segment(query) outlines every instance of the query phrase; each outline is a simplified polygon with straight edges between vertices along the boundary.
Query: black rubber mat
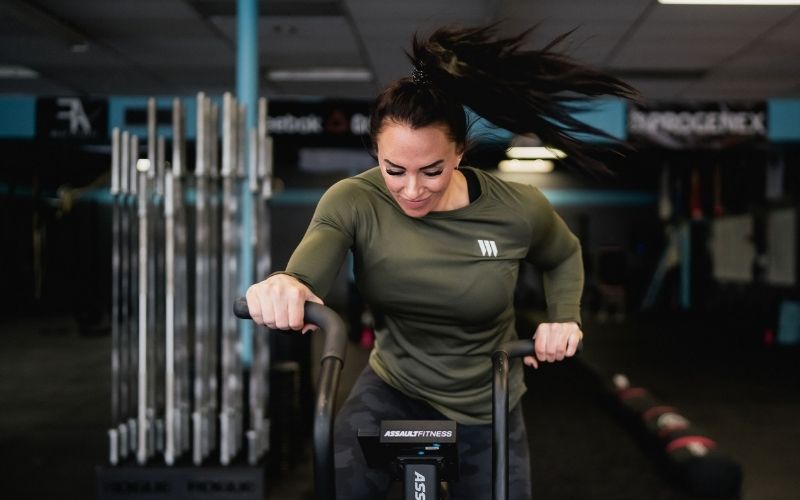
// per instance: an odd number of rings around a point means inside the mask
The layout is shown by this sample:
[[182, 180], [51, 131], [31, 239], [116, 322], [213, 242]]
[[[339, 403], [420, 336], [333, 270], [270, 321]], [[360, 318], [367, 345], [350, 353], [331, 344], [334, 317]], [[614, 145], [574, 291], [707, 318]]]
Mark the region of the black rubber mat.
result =
[[529, 389], [523, 400], [524, 409], [531, 448], [533, 476], [533, 497], [544, 499], [669, 499], [674, 500], [695, 498], [677, 488], [615, 414], [612, 406], [598, 378], [580, 361], [571, 360], [560, 363], [546, 364], [536, 370], [527, 370], [526, 383]]

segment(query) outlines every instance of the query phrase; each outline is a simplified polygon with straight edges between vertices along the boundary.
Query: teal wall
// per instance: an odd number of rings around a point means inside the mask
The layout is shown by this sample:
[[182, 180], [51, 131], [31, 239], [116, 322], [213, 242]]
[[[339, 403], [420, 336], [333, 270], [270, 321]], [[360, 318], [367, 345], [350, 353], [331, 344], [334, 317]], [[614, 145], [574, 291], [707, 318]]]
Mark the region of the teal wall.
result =
[[779, 143], [784, 142], [796, 142], [800, 141], [800, 99], [774, 99], [768, 101], [767, 114], [768, 140], [771, 142]]
[[7, 138], [11, 139], [22, 138], [31, 138], [35, 136], [35, 106], [36, 98], [31, 96], [4, 96], [0, 98], [0, 138]]
[[[582, 111], [575, 113], [575, 117], [585, 123], [605, 132], [614, 137], [624, 140], [627, 136], [627, 117], [625, 101], [615, 99], [599, 99], [592, 101], [587, 101]], [[494, 127], [491, 123], [468, 110], [468, 119], [472, 124], [470, 131], [470, 137], [481, 142], [499, 142], [506, 143], [510, 141], [513, 134], [507, 130]], [[588, 142], [600, 142], [606, 139], [591, 136], [582, 138]]]

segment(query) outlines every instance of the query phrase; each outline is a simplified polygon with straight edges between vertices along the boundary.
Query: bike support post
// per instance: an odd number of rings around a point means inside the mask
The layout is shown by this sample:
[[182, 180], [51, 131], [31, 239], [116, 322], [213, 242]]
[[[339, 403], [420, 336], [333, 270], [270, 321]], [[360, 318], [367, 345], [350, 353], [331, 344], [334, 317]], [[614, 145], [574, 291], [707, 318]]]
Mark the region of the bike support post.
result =
[[423, 463], [411, 461], [403, 464], [403, 469], [404, 499], [412, 499], [425, 498], [438, 499], [439, 484], [438, 467], [436, 463], [427, 462]]

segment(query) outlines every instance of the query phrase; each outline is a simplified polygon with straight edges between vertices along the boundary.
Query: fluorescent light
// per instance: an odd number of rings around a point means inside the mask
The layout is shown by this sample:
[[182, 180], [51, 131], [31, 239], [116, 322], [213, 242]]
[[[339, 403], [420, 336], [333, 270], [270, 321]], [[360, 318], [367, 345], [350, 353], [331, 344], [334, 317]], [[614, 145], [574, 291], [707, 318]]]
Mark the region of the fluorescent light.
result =
[[759, 6], [781, 6], [800, 5], [800, 0], [765, 0], [761, 1], [757, 0], [657, 0], [662, 4], [696, 5], [736, 5]]
[[501, 172], [512, 173], [549, 173], [553, 171], [554, 166], [552, 161], [540, 159], [530, 160], [511, 159], [499, 161], [498, 168]]
[[70, 46], [70, 50], [74, 53], [84, 53], [88, 51], [89, 49], [89, 44], [88, 42], [84, 40], [85, 41], [80, 41], [75, 43]]
[[566, 155], [563, 151], [553, 148], [537, 146], [515, 146], [507, 149], [506, 153], [509, 158], [522, 159], [562, 159], [566, 157]]
[[0, 79], [35, 79], [39, 77], [39, 73], [34, 70], [23, 66], [0, 65]]
[[268, 80], [289, 82], [294, 81], [325, 82], [335, 81], [342, 82], [363, 82], [372, 80], [372, 74], [369, 70], [362, 68], [336, 68], [332, 67], [328, 68], [321, 68], [294, 69], [272, 70], [268, 71], [267, 76]]

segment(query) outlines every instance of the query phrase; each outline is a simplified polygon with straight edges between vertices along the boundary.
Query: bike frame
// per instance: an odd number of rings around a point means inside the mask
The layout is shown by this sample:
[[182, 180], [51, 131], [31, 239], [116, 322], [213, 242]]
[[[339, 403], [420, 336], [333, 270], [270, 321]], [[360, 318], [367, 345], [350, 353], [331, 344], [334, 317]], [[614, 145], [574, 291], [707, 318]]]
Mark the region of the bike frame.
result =
[[[335, 500], [335, 487], [333, 437], [333, 412], [336, 392], [345, 358], [347, 336], [344, 323], [338, 315], [331, 309], [316, 303], [306, 302], [304, 311], [306, 322], [317, 324], [325, 333], [325, 341], [322, 354], [317, 396], [315, 405], [313, 431], [315, 498], [319, 500]], [[241, 297], [234, 304], [234, 313], [238, 318], [251, 319], [245, 298]]]
[[508, 496], [508, 386], [509, 361], [511, 358], [522, 357], [534, 354], [534, 344], [531, 339], [507, 342], [501, 345], [492, 355], [493, 365], [493, 446], [492, 450], [493, 460], [492, 474], [493, 482], [493, 500], [507, 500]]

